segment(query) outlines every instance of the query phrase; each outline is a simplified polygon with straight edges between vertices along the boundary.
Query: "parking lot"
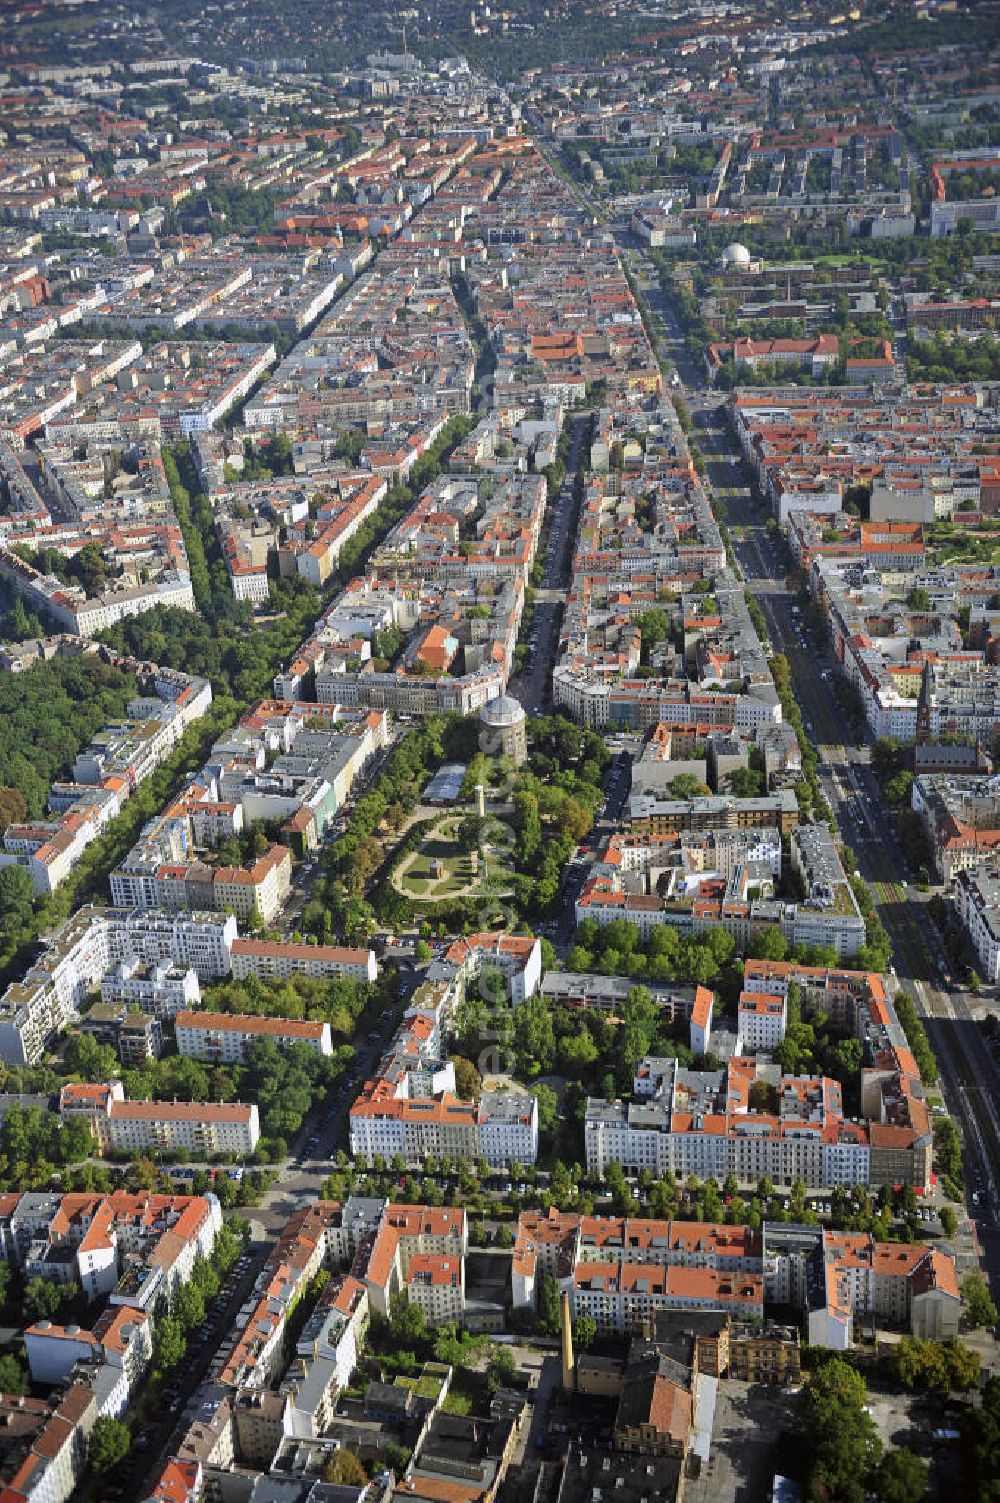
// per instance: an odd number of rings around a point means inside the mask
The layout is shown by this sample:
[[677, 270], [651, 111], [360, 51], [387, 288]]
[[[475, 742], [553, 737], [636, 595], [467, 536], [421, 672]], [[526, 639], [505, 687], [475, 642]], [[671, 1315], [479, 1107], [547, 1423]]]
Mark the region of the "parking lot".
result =
[[789, 1463], [795, 1410], [795, 1396], [786, 1390], [759, 1386], [728, 1379], [719, 1385], [716, 1416], [709, 1462], [699, 1477], [689, 1480], [685, 1490], [685, 1503], [760, 1503], [771, 1496], [774, 1475]]

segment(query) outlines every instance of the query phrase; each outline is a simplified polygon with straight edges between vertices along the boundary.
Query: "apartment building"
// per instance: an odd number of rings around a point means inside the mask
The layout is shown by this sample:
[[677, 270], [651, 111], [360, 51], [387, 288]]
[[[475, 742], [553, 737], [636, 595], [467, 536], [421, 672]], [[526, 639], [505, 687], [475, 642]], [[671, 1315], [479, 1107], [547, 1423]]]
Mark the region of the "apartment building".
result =
[[[353, 1269], [364, 1283], [373, 1309], [386, 1316], [401, 1291], [410, 1291], [414, 1264], [428, 1293], [409, 1297], [421, 1302], [427, 1316], [435, 1315], [436, 1324], [462, 1318], [465, 1284], [464, 1261], [468, 1248], [467, 1216], [464, 1210], [386, 1203], [378, 1209], [367, 1238], [358, 1239]], [[457, 1303], [459, 1314], [444, 1314], [444, 1310], [452, 1310]]]
[[0, 1256], [19, 1267], [25, 1276], [77, 1282], [89, 1299], [108, 1298], [116, 1305], [154, 1310], [157, 1299], [170, 1298], [189, 1277], [196, 1259], [209, 1256], [222, 1223], [220, 1206], [214, 1195], [186, 1197], [119, 1191], [106, 1195], [90, 1193], [40, 1195], [28, 1192], [0, 1198]]
[[263, 1392], [278, 1374], [288, 1320], [315, 1274], [325, 1268], [335, 1273], [297, 1339], [295, 1362], [283, 1381], [282, 1392], [289, 1400], [292, 1434], [323, 1434], [322, 1419], [351, 1380], [371, 1310], [388, 1316], [393, 1299], [406, 1287], [412, 1263], [430, 1277], [438, 1265], [454, 1266], [464, 1289], [464, 1258], [469, 1244], [465, 1210], [390, 1203], [381, 1199], [352, 1198], [343, 1204], [321, 1201], [294, 1214], [279, 1237], [225, 1351], [220, 1381], [226, 1388]]
[[408, 1302], [422, 1310], [428, 1326], [434, 1327], [450, 1323], [461, 1324], [465, 1307], [465, 1289], [464, 1260], [445, 1256], [416, 1254], [410, 1258], [405, 1285]]
[[[837, 558], [814, 557], [810, 567], [810, 587], [825, 615], [835, 658], [841, 671], [858, 692], [871, 733], [930, 746], [942, 738], [974, 748], [989, 746], [1000, 707], [1000, 681], [990, 645], [991, 603], [1000, 582], [1000, 571], [990, 564], [970, 564], [899, 571], [890, 564], [877, 569]], [[964, 488], [959, 474], [947, 476], [948, 492], [956, 505], [979, 504], [979, 487], [988, 474], [978, 461]], [[931, 520], [945, 483], [922, 473], [919, 482], [931, 498]], [[982, 760], [973, 750], [963, 762], [941, 763], [945, 769], [976, 771]], [[958, 614], [967, 608], [971, 621], [967, 643], [963, 635]], [[929, 602], [920, 610], [910, 604], [915, 590]]]
[[[766, 1222], [762, 1230], [718, 1224], [610, 1217], [583, 1217], [550, 1209], [548, 1213], [522, 1212], [514, 1239], [512, 1285], [514, 1308], [536, 1309], [541, 1275], [547, 1275], [569, 1296], [572, 1315], [589, 1314], [605, 1334], [628, 1334], [681, 1318], [681, 1312], [727, 1311], [732, 1325], [746, 1318], [761, 1324], [767, 1304], [796, 1308], [806, 1315], [810, 1342], [840, 1348], [851, 1346], [855, 1321], [926, 1335], [957, 1330], [958, 1290], [954, 1259], [924, 1246], [876, 1242], [865, 1234], [842, 1234], [815, 1227]], [[716, 1359], [725, 1366], [724, 1351]]]
[[992, 865], [1000, 845], [1000, 787], [993, 778], [972, 775], [924, 774], [914, 779], [911, 792], [911, 807], [920, 817], [931, 848], [935, 869], [942, 883], [952, 883], [962, 873], [976, 873], [979, 869]]
[[839, 957], [855, 955], [866, 943], [865, 922], [831, 834], [824, 824], [799, 825], [793, 832], [790, 844], [792, 868], [799, 877], [805, 894], [803, 901], [793, 905], [794, 911], [785, 930], [793, 945], [831, 945]]
[[461, 994], [454, 970], [448, 980], [428, 983], [427, 994], [436, 994], [426, 1010], [416, 994], [414, 1004], [382, 1059], [377, 1075], [366, 1083], [350, 1110], [351, 1153], [390, 1158], [400, 1154], [407, 1163], [419, 1163], [429, 1155], [467, 1161], [482, 1158], [495, 1167], [534, 1163], [538, 1149], [538, 1116], [536, 1098], [518, 1088], [484, 1091], [478, 1101], [462, 1101], [456, 1096], [454, 1066], [441, 1057], [442, 1040], [448, 1033], [453, 1009]]
[[217, 979], [231, 972], [231, 948], [237, 932], [235, 919], [230, 916], [192, 912], [180, 916], [87, 907], [80, 909], [57, 931], [21, 981], [11, 983], [0, 998], [0, 1057], [15, 1063], [37, 1063], [55, 1034], [78, 1018], [80, 1005], [118, 963], [131, 962], [132, 956], [148, 966], [176, 963], [203, 980]]
[[614, 837], [590, 868], [575, 904], [576, 921], [591, 920], [603, 926], [620, 919], [633, 925], [644, 942], [655, 928], [666, 924], [688, 934], [706, 933], [719, 926], [732, 936], [740, 953], [745, 953], [757, 936], [774, 928], [793, 944], [830, 946], [841, 956], [855, 955], [866, 941], [865, 925], [853, 892], [825, 826], [793, 828], [791, 839], [792, 860], [807, 894], [797, 903], [776, 898], [773, 881], [780, 871], [781, 847], [777, 829], [750, 827], [723, 831], [720, 838], [714, 832], [654, 834]]
[[189, 1102], [147, 1102], [126, 1100], [120, 1082], [109, 1085], [68, 1085], [60, 1092], [60, 1114], [86, 1119], [102, 1151], [133, 1155], [153, 1149], [169, 1152], [223, 1154], [239, 1160], [250, 1156], [261, 1137], [257, 1104]]
[[266, 923], [280, 910], [287, 898], [291, 882], [291, 855], [286, 847], [274, 846], [248, 868], [217, 867], [213, 872], [212, 890], [215, 903], [221, 910], [233, 912], [238, 919], [247, 920], [254, 916]]
[[7, 1441], [0, 1465], [0, 1486], [16, 1498], [45, 1497], [55, 1503], [66, 1503], [85, 1473], [88, 1438], [98, 1415], [98, 1402], [93, 1388], [85, 1381], [78, 1379], [68, 1385], [51, 1403], [27, 1398], [3, 1399], [3, 1423]]
[[329, 1022], [297, 1021], [285, 1018], [248, 1016], [222, 1013], [183, 1010], [175, 1016], [175, 1034], [179, 1053], [193, 1058], [222, 1063], [244, 1063], [249, 1046], [257, 1039], [268, 1039], [282, 1049], [297, 1045], [304, 1045], [325, 1058], [333, 1054]]
[[[266, 700], [255, 705], [215, 743], [205, 766], [170, 805], [144, 827], [138, 841], [111, 877], [112, 898], [118, 905], [172, 910], [190, 908], [229, 910], [244, 922], [253, 917], [268, 922], [285, 902], [290, 887], [291, 847], [302, 853], [315, 847], [347, 797], [355, 779], [372, 754], [388, 745], [388, 721], [385, 713]], [[214, 853], [225, 840], [263, 821], [279, 821], [281, 841], [238, 867], [222, 865]]]
[[250, 976], [285, 979], [296, 974], [317, 978], [337, 977], [374, 984], [379, 974], [375, 953], [370, 949], [259, 940], [254, 938], [234, 939], [232, 947], [232, 972], [234, 980], [245, 980]]
[[738, 1035], [745, 1054], [770, 1053], [783, 1040], [787, 1023], [787, 998], [780, 996], [752, 995], [742, 992], [738, 1004]]
[[868, 1234], [835, 1232], [819, 1227], [804, 1227], [767, 1223], [763, 1230], [763, 1267], [767, 1301], [791, 1303], [804, 1311], [809, 1341], [842, 1351], [851, 1347], [857, 1328], [884, 1327], [907, 1330], [921, 1339], [954, 1340], [960, 1328], [961, 1301], [955, 1262], [950, 1255], [925, 1246], [875, 1242]]
[[845, 1117], [840, 1084], [827, 1078], [784, 1075], [779, 1067], [752, 1057], [735, 1056], [723, 1070], [692, 1072], [669, 1062], [640, 1061], [631, 1102], [588, 1098], [584, 1122], [587, 1168], [603, 1175], [613, 1160], [628, 1171], [724, 1178], [731, 1173], [742, 1183], [757, 1183], [762, 1175], [784, 1185], [800, 1179], [810, 1187], [908, 1182], [923, 1192], [931, 1181], [931, 1140], [926, 1105], [913, 1097], [915, 1081], [905, 1070], [906, 1054], [894, 1052], [890, 1034], [881, 1050], [878, 1025], [873, 1024], [871, 1063], [863, 1077], [864, 1121]]
[[782, 835], [790, 834], [798, 823], [798, 807], [792, 789], [782, 789], [776, 793], [760, 797], [743, 799], [725, 795], [708, 796], [685, 799], [662, 798], [650, 793], [631, 794], [628, 804], [629, 825], [633, 831], [662, 835], [719, 830], [739, 830], [776, 827]]
[[[295, 1378], [285, 1380], [285, 1386], [293, 1389], [293, 1427], [296, 1420], [296, 1408], [312, 1419], [305, 1433], [322, 1433], [322, 1427], [316, 1429], [316, 1421], [322, 1417], [309, 1402], [310, 1394], [304, 1390], [307, 1383], [314, 1392], [320, 1380], [331, 1389], [330, 1402], [335, 1402], [336, 1394], [351, 1383], [370, 1320], [369, 1298], [364, 1284], [349, 1274], [333, 1277], [322, 1293], [315, 1309], [307, 1321], [296, 1343], [296, 1353], [306, 1370], [303, 1384]], [[321, 1376], [315, 1370], [322, 1363]]]
[[578, 1264], [572, 1274], [571, 1305], [574, 1317], [588, 1316], [594, 1320], [601, 1335], [623, 1334], [641, 1329], [662, 1310], [725, 1310], [735, 1319], [763, 1319], [764, 1286], [762, 1274], [742, 1274], [736, 1277], [710, 1269], [651, 1265], [642, 1263], [626, 1264], [588, 1262]]
[[975, 950], [979, 962], [980, 974], [989, 983], [1000, 981], [1000, 871], [992, 864], [988, 867], [960, 870], [953, 884], [954, 901], [969, 940]]
[[928, 302], [906, 298], [906, 317], [908, 329], [919, 330], [947, 329], [951, 331], [964, 330], [979, 330], [996, 326], [1000, 316], [1000, 300], [981, 298]]
[[128, 1066], [140, 1066], [149, 1060], [159, 1058], [162, 1052], [163, 1034], [160, 1020], [124, 1003], [102, 1002], [91, 1007], [81, 1023], [82, 1032], [115, 1049], [123, 1063]]
[[0, 433], [15, 449], [23, 449], [28, 441], [59, 414], [74, 407], [83, 392], [100, 392], [103, 397], [110, 395], [110, 384], [119, 373], [142, 356], [142, 344], [135, 339], [87, 341], [52, 339], [10, 354], [5, 362], [5, 389], [0, 404]]
[[193, 967], [184, 967], [162, 960], [149, 963], [141, 961], [133, 954], [115, 964], [101, 980], [101, 1000], [108, 1004], [123, 1003], [130, 1007], [138, 1007], [160, 1020], [173, 1018], [182, 1010], [193, 1007], [200, 1002], [201, 992], [197, 974]]
[[456, 977], [464, 994], [475, 989], [485, 970], [500, 975], [512, 1006], [517, 1007], [535, 994], [541, 981], [542, 970], [540, 941], [532, 936], [511, 935], [503, 931], [476, 932], [455, 940], [433, 964], [428, 973], [428, 979], [434, 981]]

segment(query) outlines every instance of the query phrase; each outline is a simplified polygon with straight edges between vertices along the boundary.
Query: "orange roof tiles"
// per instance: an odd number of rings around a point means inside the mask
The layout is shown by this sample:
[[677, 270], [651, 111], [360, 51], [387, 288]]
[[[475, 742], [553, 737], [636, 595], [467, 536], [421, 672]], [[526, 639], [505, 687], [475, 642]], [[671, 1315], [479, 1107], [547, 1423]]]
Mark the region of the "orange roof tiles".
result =
[[296, 1020], [283, 1018], [201, 1011], [180, 1010], [175, 1017], [175, 1028], [191, 1028], [211, 1031], [297, 1038], [303, 1040], [320, 1040], [327, 1025], [320, 1021]]
[[658, 1374], [653, 1381], [647, 1423], [662, 1435], [668, 1435], [675, 1443], [686, 1444], [692, 1424], [694, 1404], [691, 1394], [662, 1374]]
[[110, 1109], [110, 1116], [123, 1119], [132, 1118], [151, 1121], [163, 1120], [176, 1121], [247, 1123], [253, 1110], [251, 1105], [240, 1103], [224, 1103], [144, 1101], [114, 1101]]
[[197, 1462], [185, 1462], [172, 1458], [164, 1467], [151, 1492], [147, 1495], [146, 1503], [188, 1503], [196, 1494], [200, 1486], [201, 1468]]

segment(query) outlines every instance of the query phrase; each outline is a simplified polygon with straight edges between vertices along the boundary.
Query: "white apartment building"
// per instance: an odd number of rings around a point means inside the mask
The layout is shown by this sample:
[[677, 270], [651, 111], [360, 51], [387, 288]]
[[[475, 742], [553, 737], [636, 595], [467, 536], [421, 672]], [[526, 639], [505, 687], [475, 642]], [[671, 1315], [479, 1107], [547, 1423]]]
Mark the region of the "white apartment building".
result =
[[136, 1153], [155, 1148], [167, 1152], [197, 1152], [224, 1154], [236, 1159], [250, 1157], [260, 1139], [259, 1112], [256, 1104], [229, 1103], [133, 1102], [111, 1102], [107, 1131], [108, 1148], [114, 1152]]
[[601, 1334], [622, 1334], [640, 1329], [660, 1311], [684, 1309], [728, 1310], [735, 1319], [763, 1319], [764, 1283], [761, 1273], [741, 1273], [737, 1278], [714, 1269], [644, 1263], [613, 1263], [580, 1261], [568, 1281], [572, 1316], [591, 1316]]
[[778, 1046], [784, 1037], [787, 1024], [787, 1001], [785, 997], [758, 995], [748, 995], [744, 993], [741, 997], [738, 1008], [738, 1035], [745, 1054], [768, 1053]]
[[273, 977], [284, 979], [297, 974], [318, 978], [338, 977], [370, 983], [377, 979], [378, 967], [375, 953], [370, 949], [259, 940], [254, 938], [239, 938], [232, 944], [232, 972], [234, 980], [244, 980], [251, 976], [263, 978]]
[[510, 935], [500, 930], [470, 934], [453, 942], [432, 970], [431, 979], [435, 979], [442, 968], [454, 967], [465, 991], [473, 990], [477, 979], [484, 969], [497, 970], [502, 975], [513, 1007], [517, 1007], [534, 995], [541, 981], [542, 973], [540, 940], [530, 936]]
[[[742, 1183], [756, 1183], [764, 1175], [783, 1185], [799, 1179], [814, 1187], [882, 1181], [888, 1171], [877, 1124], [845, 1118], [840, 1083], [826, 1077], [784, 1074], [777, 1066], [739, 1055], [719, 1070], [693, 1070], [651, 1057], [638, 1062], [635, 1084], [649, 1080], [653, 1091], [638, 1092], [632, 1102], [589, 1098], [585, 1110], [585, 1150], [588, 1169], [604, 1176], [613, 1161], [626, 1170], [721, 1179], [731, 1173]], [[913, 1130], [899, 1146], [899, 1160], [892, 1163], [892, 1177], [925, 1186], [929, 1173], [925, 1136]], [[756, 1084], [768, 1086], [772, 1101], [751, 1103], [750, 1089]]]
[[190, 910], [173, 914], [138, 910], [131, 913], [113, 909], [106, 912], [113, 929], [112, 946], [117, 959], [132, 953], [148, 963], [166, 960], [193, 969], [201, 982], [229, 976], [232, 970], [232, 951], [238, 935], [236, 918], [228, 914]]
[[202, 997], [197, 974], [192, 967], [184, 968], [164, 959], [147, 964], [132, 954], [111, 968], [100, 984], [102, 1000], [109, 1003], [118, 1002], [139, 1006], [144, 1012], [161, 1019], [175, 1017], [179, 1011], [196, 1006]]
[[218, 908], [235, 914], [238, 919], [246, 921], [256, 914], [265, 923], [269, 922], [284, 904], [290, 888], [291, 870], [291, 856], [287, 847], [273, 844], [270, 849], [249, 868], [220, 868], [216, 870], [213, 885], [213, 898]]
[[181, 1011], [176, 1015], [175, 1026], [177, 1046], [180, 1054], [199, 1059], [223, 1063], [241, 1063], [245, 1060], [247, 1048], [254, 1040], [268, 1038], [282, 1049], [301, 1043], [324, 1057], [333, 1053], [329, 1022], [298, 1020], [207, 1012]]
[[120, 1081], [109, 1084], [69, 1084], [60, 1092], [60, 1116], [81, 1118], [88, 1122], [102, 1151], [132, 1154], [148, 1151], [218, 1153], [241, 1159], [250, 1155], [261, 1137], [257, 1104], [236, 1103], [127, 1101]]
[[422, 1310], [428, 1326], [434, 1327], [450, 1323], [461, 1323], [465, 1308], [465, 1279], [463, 1258], [428, 1254], [416, 1254], [410, 1258], [405, 1283], [408, 1301]]
[[[422, 984], [378, 1068], [350, 1109], [350, 1147], [353, 1155], [400, 1155], [409, 1163], [419, 1164], [429, 1155], [467, 1161], [482, 1157], [495, 1166], [535, 1162], [538, 1149], [538, 1111], [535, 1097], [519, 1089], [484, 1091], [478, 1103], [457, 1098], [453, 1063], [443, 1057], [443, 1040], [447, 1039], [452, 1010], [461, 993], [461, 978], [466, 961], [476, 962], [480, 950], [457, 940], [441, 963], [442, 974]], [[524, 973], [520, 963], [505, 978], [505, 989]], [[536, 942], [519, 938], [518, 943], [530, 957]]]
[[992, 984], [1000, 980], [1000, 880], [994, 870], [960, 870], [954, 882], [953, 892], [955, 903], [969, 939], [977, 954], [983, 979]]
[[148, 965], [175, 963], [204, 981], [231, 974], [231, 949], [238, 932], [235, 918], [224, 914], [189, 912], [171, 915], [145, 911], [128, 912], [118, 909], [99, 909], [88, 906], [78, 911], [56, 933], [21, 981], [11, 983], [0, 998], [0, 1058], [13, 1063], [36, 1064], [54, 1035], [77, 1019], [81, 1003], [100, 983], [114, 964], [133, 957]]
[[502, 1091], [484, 1091], [478, 1104], [478, 1129], [480, 1154], [491, 1166], [506, 1167], [513, 1163], [532, 1164], [537, 1159], [539, 1138], [537, 1104], [535, 1097], [519, 1091], [506, 1090]]

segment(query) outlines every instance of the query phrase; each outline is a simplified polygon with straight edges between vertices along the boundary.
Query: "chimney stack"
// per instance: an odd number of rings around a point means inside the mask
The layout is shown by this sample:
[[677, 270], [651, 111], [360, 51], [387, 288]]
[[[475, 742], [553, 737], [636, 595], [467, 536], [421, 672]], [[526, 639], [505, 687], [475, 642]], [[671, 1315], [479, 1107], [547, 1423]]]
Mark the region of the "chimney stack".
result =
[[564, 1389], [571, 1392], [576, 1390], [576, 1372], [571, 1323], [569, 1294], [564, 1291], [561, 1297], [561, 1337], [562, 1383]]

